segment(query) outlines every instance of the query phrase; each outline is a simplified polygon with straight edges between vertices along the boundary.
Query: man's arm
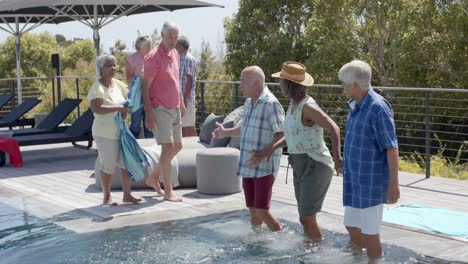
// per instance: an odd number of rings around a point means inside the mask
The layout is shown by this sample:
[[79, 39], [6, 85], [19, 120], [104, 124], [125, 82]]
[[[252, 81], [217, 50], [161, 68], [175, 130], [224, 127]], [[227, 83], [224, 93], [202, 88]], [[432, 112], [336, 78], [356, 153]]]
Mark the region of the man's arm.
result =
[[186, 84], [184, 98], [184, 102], [187, 107], [188, 101], [189, 97], [190, 98], [192, 90], [193, 84], [193, 79], [192, 75], [188, 74], [186, 74]]
[[396, 203], [400, 197], [399, 184], [398, 175], [399, 167], [398, 162], [399, 164], [399, 150], [396, 148], [388, 148], [387, 151], [387, 158], [389, 170], [389, 174], [390, 178], [389, 183], [387, 197], [387, 203], [390, 204]]
[[212, 136], [216, 137], [214, 138], [233, 137], [239, 137], [241, 132], [241, 127], [228, 128], [224, 128], [223, 124], [216, 122], [217, 128], [212, 132]]
[[149, 129], [147, 130], [153, 131], [154, 127], [154, 116], [152, 107], [151, 103], [150, 94], [149, 88], [154, 78], [145, 76], [144, 78], [143, 76], [142, 91], [142, 95], [145, 113], [145, 126]]
[[125, 69], [127, 84], [130, 85], [131, 85], [132, 79], [133, 81], [134, 74], [134, 70], [131, 64], [127, 61], [125, 61], [125, 67], [126, 71]]

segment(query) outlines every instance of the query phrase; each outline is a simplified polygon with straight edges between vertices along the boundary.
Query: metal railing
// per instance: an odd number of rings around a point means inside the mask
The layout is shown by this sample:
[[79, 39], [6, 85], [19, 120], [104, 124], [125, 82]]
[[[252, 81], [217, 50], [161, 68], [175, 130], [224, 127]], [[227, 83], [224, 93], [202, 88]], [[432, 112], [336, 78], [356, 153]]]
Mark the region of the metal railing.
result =
[[[420, 163], [421, 167], [425, 168], [427, 179], [431, 175], [431, 156], [436, 154], [444, 159], [457, 160], [461, 163], [467, 163], [468, 159], [466, 148], [468, 144], [468, 89], [421, 88], [401, 87], [373, 87], [376, 91], [384, 96], [392, 105], [395, 117], [395, 122], [401, 155]], [[70, 76], [49, 77], [37, 77], [23, 78], [23, 98], [41, 97], [43, 99], [42, 106], [36, 107], [36, 111], [49, 111], [64, 97], [85, 99], [88, 91], [95, 79], [94, 77]], [[239, 81], [197, 81], [196, 97], [197, 117], [196, 127], [200, 128], [208, 114], [212, 113], [226, 115], [236, 108], [243, 105], [244, 100]], [[309, 88], [309, 93], [329, 116], [334, 119], [341, 129], [342, 141], [344, 136], [346, 118], [348, 110], [347, 99], [339, 85], [324, 85], [316, 84]], [[0, 94], [11, 92], [16, 93], [16, 79], [0, 79]], [[289, 103], [287, 99], [281, 95], [278, 83], [266, 83], [286, 109]], [[72, 119], [78, 117], [83, 110], [89, 107], [87, 100], [83, 100]], [[8, 111], [17, 103], [13, 101], [10, 106], [1, 109], [0, 116]]]

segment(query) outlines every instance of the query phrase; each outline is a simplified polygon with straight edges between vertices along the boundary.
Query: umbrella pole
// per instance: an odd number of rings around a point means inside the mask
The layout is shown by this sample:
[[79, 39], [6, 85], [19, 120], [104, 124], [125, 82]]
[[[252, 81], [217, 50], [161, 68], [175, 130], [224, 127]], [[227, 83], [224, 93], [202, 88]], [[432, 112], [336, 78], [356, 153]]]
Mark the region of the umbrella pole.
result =
[[97, 81], [100, 77], [99, 69], [98, 66], [99, 52], [100, 42], [99, 29], [95, 28], [94, 31], [93, 36], [95, 52], [95, 57], [96, 75], [96, 79]]
[[95, 52], [95, 57], [96, 75], [96, 79], [97, 81], [100, 77], [99, 68], [98, 69], [99, 50], [100, 44], [99, 27], [98, 12], [98, 8], [97, 4], [94, 4], [93, 9], [94, 20], [93, 35], [94, 44]]
[[20, 38], [21, 36], [19, 26], [19, 19], [17, 16], [15, 19], [16, 30], [15, 34], [16, 40], [15, 44], [16, 48], [16, 61], [17, 73], [16, 71], [17, 78], [17, 82], [18, 100], [18, 104], [22, 104], [22, 93], [21, 72], [21, 42]]

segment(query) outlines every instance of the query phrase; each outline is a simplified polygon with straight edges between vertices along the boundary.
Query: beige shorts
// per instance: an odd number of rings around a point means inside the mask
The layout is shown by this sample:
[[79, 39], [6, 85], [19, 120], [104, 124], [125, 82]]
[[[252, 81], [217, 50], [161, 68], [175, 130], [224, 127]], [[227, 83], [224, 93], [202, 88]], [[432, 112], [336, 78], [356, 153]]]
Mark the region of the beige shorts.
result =
[[195, 126], [196, 118], [196, 114], [195, 103], [193, 102], [188, 102], [187, 109], [186, 113], [182, 116], [182, 127], [193, 127]]
[[102, 171], [109, 174], [113, 174], [116, 167], [125, 168], [121, 160], [120, 153], [120, 145], [119, 140], [96, 136], [94, 137], [94, 141], [96, 144], [98, 152], [98, 159], [101, 165]]
[[153, 108], [153, 110], [155, 121], [155, 128], [154, 135], [156, 140], [158, 144], [171, 143], [181, 143], [182, 139], [182, 127], [180, 110], [179, 108], [173, 109], [167, 109], [161, 106], [157, 106], [159, 107]]

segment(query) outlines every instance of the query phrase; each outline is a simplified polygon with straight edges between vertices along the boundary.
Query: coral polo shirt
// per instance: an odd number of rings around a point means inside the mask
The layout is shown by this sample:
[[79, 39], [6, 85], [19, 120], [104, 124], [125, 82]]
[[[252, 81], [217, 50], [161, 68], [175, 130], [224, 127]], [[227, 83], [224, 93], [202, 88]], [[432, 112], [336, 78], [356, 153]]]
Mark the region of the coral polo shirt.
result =
[[174, 109], [179, 107], [180, 99], [179, 74], [179, 55], [175, 49], [173, 49], [167, 54], [161, 44], [159, 44], [149, 52], [145, 59], [143, 70], [143, 77], [152, 77], [153, 80], [149, 87], [150, 91], [150, 97], [152, 106], [155, 107], [161, 106], [167, 109]]

